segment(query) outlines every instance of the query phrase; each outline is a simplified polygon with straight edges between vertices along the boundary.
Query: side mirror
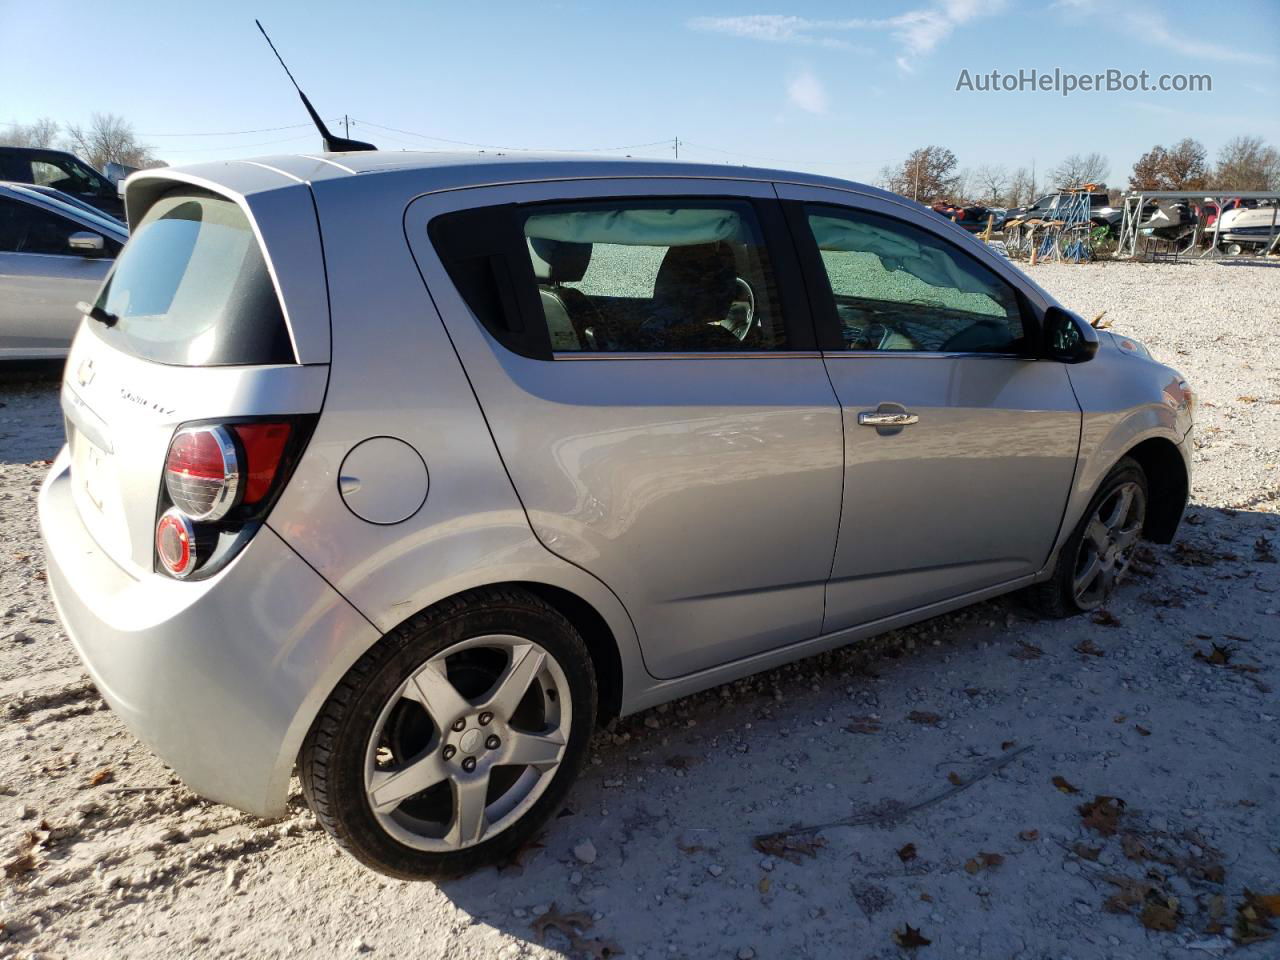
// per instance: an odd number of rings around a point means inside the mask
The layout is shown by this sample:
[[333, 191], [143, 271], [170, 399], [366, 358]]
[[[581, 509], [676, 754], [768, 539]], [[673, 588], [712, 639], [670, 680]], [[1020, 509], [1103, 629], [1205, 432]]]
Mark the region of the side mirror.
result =
[[1099, 342], [1096, 331], [1079, 315], [1055, 305], [1047, 309], [1042, 320], [1043, 352], [1045, 358], [1065, 363], [1080, 363], [1090, 360], [1097, 353]]
[[84, 257], [93, 258], [102, 256], [105, 251], [105, 244], [102, 236], [88, 231], [79, 231], [70, 235], [68, 239], [68, 248]]

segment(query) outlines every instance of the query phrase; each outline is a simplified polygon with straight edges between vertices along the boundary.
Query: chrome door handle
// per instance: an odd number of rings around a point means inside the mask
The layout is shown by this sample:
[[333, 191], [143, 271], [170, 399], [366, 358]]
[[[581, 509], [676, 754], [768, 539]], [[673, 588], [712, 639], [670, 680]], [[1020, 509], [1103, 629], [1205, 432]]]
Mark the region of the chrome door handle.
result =
[[878, 427], [899, 427], [918, 423], [919, 417], [914, 414], [903, 412], [859, 412], [857, 420], [859, 425]]

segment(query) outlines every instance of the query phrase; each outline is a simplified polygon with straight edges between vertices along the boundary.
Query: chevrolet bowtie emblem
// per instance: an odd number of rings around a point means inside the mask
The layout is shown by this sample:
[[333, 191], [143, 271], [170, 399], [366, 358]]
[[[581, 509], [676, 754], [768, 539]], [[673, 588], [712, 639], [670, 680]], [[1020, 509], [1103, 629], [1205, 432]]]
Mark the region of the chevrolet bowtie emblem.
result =
[[76, 373], [77, 381], [81, 387], [86, 387], [93, 380], [95, 373], [93, 359], [86, 359], [80, 365]]

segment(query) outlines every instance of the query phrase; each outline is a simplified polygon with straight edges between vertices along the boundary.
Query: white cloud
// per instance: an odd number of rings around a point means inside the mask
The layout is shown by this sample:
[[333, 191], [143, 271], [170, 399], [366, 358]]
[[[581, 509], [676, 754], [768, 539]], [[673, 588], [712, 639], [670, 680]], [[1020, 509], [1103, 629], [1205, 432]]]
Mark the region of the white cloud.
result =
[[929, 54], [959, 26], [978, 17], [1000, 12], [1006, 0], [939, 0], [933, 6], [909, 11], [893, 17], [881, 18], [812, 19], [787, 15], [755, 15], [694, 18], [687, 23], [691, 29], [768, 42], [850, 48], [851, 44], [842, 35], [861, 32], [888, 33], [898, 42], [901, 51], [895, 62], [903, 69], [910, 72], [916, 60]]
[[1275, 58], [1248, 48], [1243, 44], [1219, 44], [1199, 39], [1196, 32], [1181, 33], [1170, 27], [1168, 21], [1159, 10], [1145, 3], [1128, 0], [1110, 0], [1104, 5], [1098, 0], [1054, 0], [1053, 7], [1062, 10], [1066, 16], [1073, 17], [1082, 13], [1098, 13], [1117, 14], [1126, 34], [1134, 36], [1141, 41], [1191, 58], [1259, 65], [1270, 65], [1276, 62]]
[[815, 114], [824, 114], [827, 109], [827, 96], [823, 84], [813, 72], [806, 69], [791, 79], [787, 86], [787, 95], [791, 103], [802, 110]]

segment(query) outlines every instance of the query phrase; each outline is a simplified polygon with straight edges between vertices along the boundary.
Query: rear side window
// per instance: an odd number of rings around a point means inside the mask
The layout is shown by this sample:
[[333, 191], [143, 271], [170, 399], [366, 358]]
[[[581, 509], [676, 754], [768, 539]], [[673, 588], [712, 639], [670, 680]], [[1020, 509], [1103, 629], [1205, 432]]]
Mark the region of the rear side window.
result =
[[284, 316], [256, 236], [242, 209], [231, 200], [206, 192], [184, 188], [161, 197], [137, 224], [98, 300], [98, 306], [117, 317], [115, 325], [90, 324], [91, 329], [117, 347], [142, 358], [171, 365], [257, 365], [295, 362]]

